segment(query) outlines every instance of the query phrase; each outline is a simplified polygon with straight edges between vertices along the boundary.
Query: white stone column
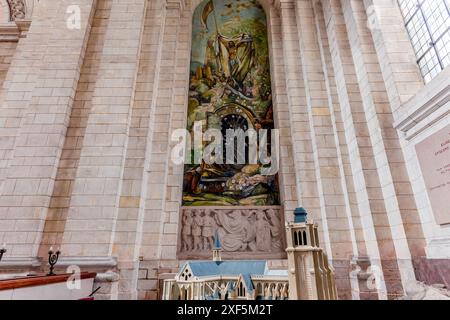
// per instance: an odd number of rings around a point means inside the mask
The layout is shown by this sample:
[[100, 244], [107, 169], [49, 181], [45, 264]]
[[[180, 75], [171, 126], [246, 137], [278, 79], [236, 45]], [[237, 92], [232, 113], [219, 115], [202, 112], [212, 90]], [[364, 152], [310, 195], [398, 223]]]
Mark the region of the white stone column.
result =
[[339, 164], [340, 173], [343, 178], [342, 185], [349, 210], [349, 224], [355, 239], [356, 243], [353, 252], [356, 248], [357, 255], [365, 256], [367, 253], [364, 236], [362, 230], [359, 208], [357, 204], [357, 197], [353, 180], [353, 173], [351, 169], [349, 152], [345, 132], [344, 122], [338, 97], [337, 88], [332, 60], [330, 51], [330, 47], [323, 13], [323, 9], [320, 1], [313, 2], [314, 14], [314, 21], [318, 39], [318, 44], [322, 61], [325, 85], [330, 113], [331, 121], [331, 125], [334, 135], [335, 143], [337, 147], [337, 160]]
[[131, 113], [131, 106], [133, 99], [140, 54], [140, 49], [146, 0], [112, 0], [111, 7], [97, 79], [93, 93], [91, 110], [89, 114], [71, 200], [63, 238], [62, 250], [66, 256], [109, 261], [112, 254], [114, 234], [117, 227], [116, 221], [118, 213], [126, 147], [128, 139]]
[[[364, 235], [366, 240], [367, 252], [370, 257], [372, 264], [380, 270], [384, 269], [383, 262], [390, 273], [390, 282], [387, 290], [389, 294], [401, 294], [402, 291], [395, 250], [381, 187], [383, 182], [376, 169], [375, 157], [363, 103], [360, 88], [357, 80], [355, 67], [351, 51], [351, 44], [348, 37], [342, 11], [341, 2], [336, 0], [322, 1], [322, 2], [332, 58], [335, 73], [339, 99], [342, 111], [347, 141], [349, 147], [351, 164]], [[386, 288], [382, 287], [378, 291], [380, 298], [387, 298]]]
[[393, 240], [395, 245], [398, 264], [404, 286], [410, 281], [415, 281], [414, 270], [411, 261], [411, 256], [421, 257], [425, 255], [424, 248], [425, 244], [419, 216], [406, 167], [397, 131], [393, 126], [394, 120], [390, 103], [388, 98], [387, 89], [383, 82], [382, 72], [370, 30], [367, 26], [368, 19], [364, 5], [361, 1], [343, 0], [342, 5], [349, 39], [352, 44], [351, 49], [355, 64], [356, 74], [361, 91], [363, 104], [373, 147], [378, 174], [383, 182], [381, 186], [387, 212]]
[[[1, 109], [2, 116], [1, 131], [5, 132], [7, 143], [13, 152], [2, 154], [7, 162], [4, 173], [5, 179], [1, 188], [0, 201], [0, 211], [2, 242], [11, 243], [8, 253], [14, 257], [36, 257], [39, 247], [51, 197], [58, 164], [65, 139], [75, 93], [83, 60], [96, 1], [92, 0], [62, 0], [57, 2], [44, 0], [35, 6], [36, 14], [27, 38], [22, 40], [18, 47], [18, 51], [11, 63], [15, 66], [10, 70], [5, 87], [5, 103]], [[81, 14], [80, 28], [68, 29], [66, 20], [68, 16], [66, 12], [69, 5], [79, 6]]]
[[268, 25], [268, 33], [270, 48], [269, 48], [271, 68], [272, 90], [275, 128], [279, 130], [280, 138], [279, 180], [280, 190], [280, 199], [284, 208], [285, 217], [285, 221], [291, 221], [293, 216], [293, 210], [297, 207], [301, 206], [299, 199], [300, 195], [297, 183], [299, 182], [297, 175], [294, 147], [292, 137], [293, 130], [291, 127], [291, 120], [286, 85], [285, 65], [283, 48], [281, 18], [279, 6], [272, 5], [266, 10]]
[[188, 48], [185, 44], [189, 35], [189, 20], [183, 16], [184, 1], [174, 0], [168, 0], [165, 4], [162, 27], [160, 33], [156, 76], [151, 106], [150, 125], [147, 143], [149, 147], [146, 155], [143, 185], [143, 197], [144, 195], [141, 253], [145, 260], [155, 261], [155, 268], [160, 266], [158, 261], [162, 259], [172, 260], [176, 259], [178, 215], [181, 193], [170, 194], [172, 186], [180, 188], [182, 181], [176, 181], [170, 176], [174, 173], [170, 157], [171, 133], [174, 128], [185, 128], [185, 120], [180, 116], [185, 114], [187, 107], [184, 103], [188, 85], [186, 75], [189, 71], [189, 59]]
[[297, 24], [296, 18], [295, 5], [293, 0], [280, 0], [280, 10], [282, 39], [286, 86], [290, 123], [291, 134], [293, 145], [293, 162], [296, 175], [296, 184], [299, 204], [307, 209], [313, 219], [321, 225], [321, 231], [322, 243], [329, 247], [328, 229], [326, 220], [321, 206], [317, 183], [309, 123], [309, 116], [307, 108], [306, 96], [303, 79], [302, 72]]
[[330, 102], [323, 70], [324, 64], [320, 51], [318, 37], [315, 24], [315, 14], [310, 0], [301, 0], [296, 2], [296, 8], [300, 45], [300, 57], [302, 64], [303, 78], [305, 87], [307, 107], [308, 111], [315, 164], [315, 170], [321, 196], [322, 206], [326, 216], [329, 227], [330, 243], [332, 247], [333, 259], [344, 260], [357, 253], [355, 237], [349, 227], [353, 225], [349, 205], [349, 200], [344, 197], [344, 190], [340, 167], [342, 164], [339, 160], [337, 148], [338, 140], [335, 136], [333, 118], [330, 111]]
[[404, 20], [396, 0], [364, 0], [364, 5], [367, 13], [369, 14], [368, 21], [371, 31], [383, 78], [386, 85], [387, 93], [395, 120], [398, 120], [401, 115], [398, 110], [401, 105], [415, 95], [425, 85], [419, 69], [411, 42], [404, 24]]

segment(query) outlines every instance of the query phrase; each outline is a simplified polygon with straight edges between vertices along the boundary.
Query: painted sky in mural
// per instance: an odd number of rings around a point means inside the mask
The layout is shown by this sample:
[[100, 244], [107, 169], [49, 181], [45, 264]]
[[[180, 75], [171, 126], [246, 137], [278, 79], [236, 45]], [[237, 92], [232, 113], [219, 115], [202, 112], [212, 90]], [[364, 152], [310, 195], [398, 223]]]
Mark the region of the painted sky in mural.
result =
[[[266, 17], [263, 9], [255, 0], [206, 0], [198, 6], [193, 16], [193, 33], [187, 128], [191, 132], [195, 123], [201, 122], [203, 130], [212, 129], [220, 130], [225, 137], [227, 129], [257, 130], [274, 128]], [[278, 180], [276, 175], [261, 175], [262, 164], [207, 164], [203, 162], [199, 164], [185, 165], [183, 196], [183, 206], [254, 205], [279, 205]]]

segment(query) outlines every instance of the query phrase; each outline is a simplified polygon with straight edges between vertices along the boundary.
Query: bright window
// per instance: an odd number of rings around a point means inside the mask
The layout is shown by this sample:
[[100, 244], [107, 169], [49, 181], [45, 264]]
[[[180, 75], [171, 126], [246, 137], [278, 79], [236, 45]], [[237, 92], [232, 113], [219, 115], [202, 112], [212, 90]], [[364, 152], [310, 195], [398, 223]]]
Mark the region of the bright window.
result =
[[406, 27], [412, 42], [417, 58], [417, 62], [420, 68], [425, 81], [428, 82], [450, 64], [450, 0], [398, 0], [405, 22]]

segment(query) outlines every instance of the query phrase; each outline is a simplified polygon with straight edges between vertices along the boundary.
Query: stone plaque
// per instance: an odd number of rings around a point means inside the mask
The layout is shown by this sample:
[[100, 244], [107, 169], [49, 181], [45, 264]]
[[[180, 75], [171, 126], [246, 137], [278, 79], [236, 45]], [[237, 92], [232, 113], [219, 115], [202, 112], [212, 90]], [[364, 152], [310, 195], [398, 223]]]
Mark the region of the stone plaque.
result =
[[210, 259], [212, 255], [212, 249], [215, 234], [219, 235], [222, 247], [222, 255], [224, 259], [281, 259], [286, 257], [285, 250], [285, 233], [283, 212], [280, 206], [268, 206], [246, 207], [182, 207], [180, 214], [180, 229], [181, 233], [179, 238], [178, 255], [180, 259]]
[[447, 125], [445, 128], [432, 135], [420, 143], [416, 145], [416, 150], [428, 194], [432, 207], [433, 212], [437, 223], [441, 225], [446, 224], [450, 224], [450, 143], [450, 125]]

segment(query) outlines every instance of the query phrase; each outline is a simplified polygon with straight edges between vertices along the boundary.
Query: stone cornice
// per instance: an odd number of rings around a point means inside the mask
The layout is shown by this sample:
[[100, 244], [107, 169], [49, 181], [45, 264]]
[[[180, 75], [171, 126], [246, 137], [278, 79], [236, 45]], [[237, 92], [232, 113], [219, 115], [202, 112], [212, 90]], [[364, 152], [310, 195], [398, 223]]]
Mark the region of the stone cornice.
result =
[[99, 269], [106, 268], [113, 268], [117, 266], [117, 258], [108, 256], [104, 257], [62, 257], [58, 263], [58, 266], [62, 266], [66, 267], [68, 266], [75, 265], [80, 267], [101, 268]]
[[450, 85], [447, 80], [450, 75], [450, 70], [446, 69], [441, 74], [428, 84], [415, 96], [403, 105], [401, 109], [406, 115], [402, 117], [394, 123], [394, 127], [404, 133], [406, 140], [410, 140], [446, 116], [450, 113]]
[[33, 268], [40, 267], [42, 263], [39, 257], [8, 257], [3, 259], [0, 263], [0, 269], [8, 269]]
[[26, 37], [26, 33], [27, 33], [31, 23], [31, 21], [27, 20], [17, 20], [4, 24], [0, 24], [0, 42], [16, 42], [20, 39], [18, 38], [22, 38]]
[[17, 42], [20, 36], [20, 31], [18, 27], [15, 22], [9, 22], [11, 23], [4, 24], [0, 24], [0, 42]]

